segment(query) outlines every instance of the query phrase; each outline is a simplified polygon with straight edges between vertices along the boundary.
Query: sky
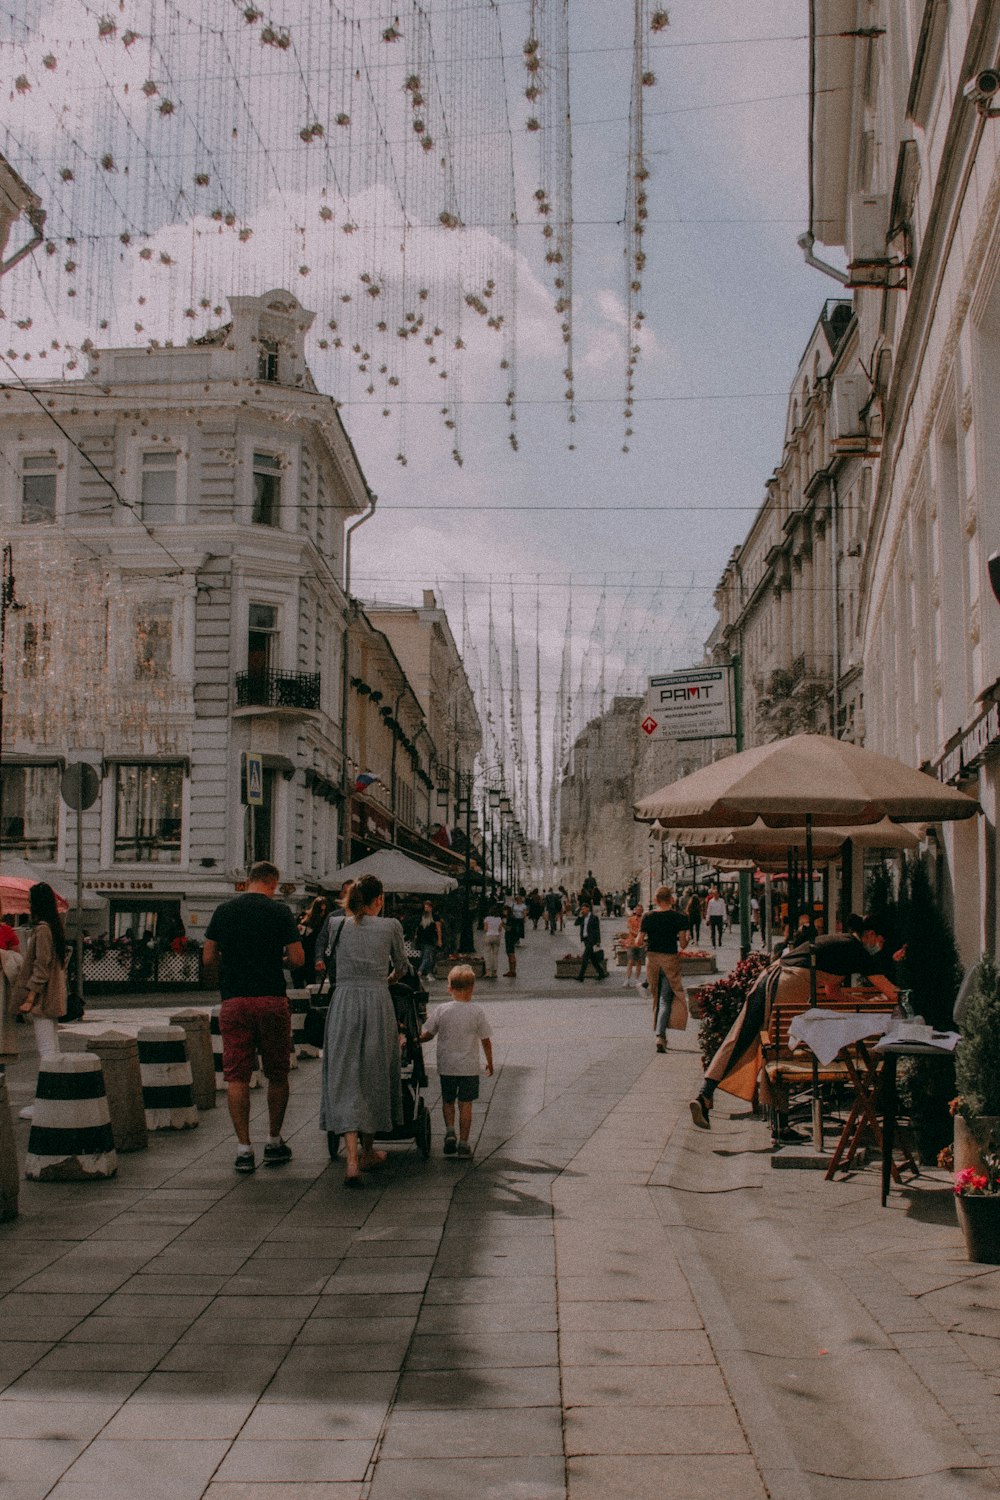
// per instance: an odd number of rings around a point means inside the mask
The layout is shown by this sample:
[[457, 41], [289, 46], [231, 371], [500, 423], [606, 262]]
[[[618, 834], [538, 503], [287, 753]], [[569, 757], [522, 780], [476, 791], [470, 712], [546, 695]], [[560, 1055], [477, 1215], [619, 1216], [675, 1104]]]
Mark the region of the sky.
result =
[[[352, 584], [362, 598], [408, 601], [435, 587], [475, 674], [487, 671], [490, 610], [508, 684], [512, 612], [530, 743], [539, 652], [544, 753], [548, 763], [569, 612], [577, 730], [604, 694], [634, 689], [648, 673], [697, 663], [713, 622], [712, 587], [755, 512], [781, 451], [790, 378], [833, 283], [805, 265], [795, 239], [807, 225], [808, 7], [804, 0], [673, 0], [666, 29], [642, 33], [654, 84], [642, 90], [648, 209], [632, 436], [622, 416], [627, 338], [623, 215], [628, 187], [633, 7], [622, 0], [569, 0], [575, 424], [567, 422], [565, 351], [535, 203], [540, 181], [560, 216], [559, 56], [546, 57], [539, 105], [524, 102], [528, 0], [440, 0], [390, 16], [373, 5], [283, 0], [231, 10], [227, 0], [125, 0], [104, 10], [72, 0], [26, 0], [0, 17], [0, 72], [13, 77], [0, 147], [47, 202], [55, 251], [4, 280], [8, 358], [23, 378], [81, 371], [80, 345], [183, 338], [220, 322], [227, 294], [287, 285], [318, 315], [306, 349], [319, 389], [335, 397], [379, 506], [354, 543]], [[433, 340], [392, 341], [393, 326], [411, 302]], [[470, 291], [490, 298], [504, 325], [495, 332], [466, 303]], [[558, 7], [543, 2], [544, 44], [558, 37]], [[438, 222], [438, 209], [462, 220], [452, 233]], [[526, 129], [533, 108], [544, 129]]]

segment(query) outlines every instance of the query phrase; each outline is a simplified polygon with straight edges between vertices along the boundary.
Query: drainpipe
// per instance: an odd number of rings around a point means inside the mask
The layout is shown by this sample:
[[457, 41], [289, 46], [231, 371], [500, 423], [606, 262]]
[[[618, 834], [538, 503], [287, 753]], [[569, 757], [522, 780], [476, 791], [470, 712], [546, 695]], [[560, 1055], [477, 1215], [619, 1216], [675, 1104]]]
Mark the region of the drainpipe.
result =
[[803, 252], [806, 264], [836, 280], [844, 287], [849, 286], [849, 278], [848, 274], [816, 256], [813, 251], [815, 237], [811, 231], [806, 231], [798, 237], [797, 244]]
[[341, 775], [342, 785], [340, 839], [340, 863], [342, 867], [350, 863], [351, 830], [350, 825], [350, 780], [348, 768], [348, 718], [350, 663], [349, 652], [351, 623], [355, 615], [356, 605], [351, 595], [351, 544], [354, 532], [375, 514], [377, 496], [368, 490], [369, 507], [345, 527], [344, 567], [345, 623], [342, 654], [341, 693]]
[[830, 477], [831, 514], [830, 530], [832, 563], [832, 670], [833, 686], [832, 697], [833, 719], [833, 737], [838, 738], [840, 704], [839, 681], [840, 674], [839, 603], [840, 575], [839, 546], [839, 493], [836, 477]]

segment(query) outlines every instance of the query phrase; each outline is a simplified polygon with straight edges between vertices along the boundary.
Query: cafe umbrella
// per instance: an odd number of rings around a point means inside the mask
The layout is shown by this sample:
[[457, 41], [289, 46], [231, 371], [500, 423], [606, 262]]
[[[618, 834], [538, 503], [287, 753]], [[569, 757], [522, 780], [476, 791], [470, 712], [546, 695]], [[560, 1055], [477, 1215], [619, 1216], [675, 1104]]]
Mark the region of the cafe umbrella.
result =
[[[671, 829], [733, 829], [753, 825], [758, 819], [771, 828], [803, 828], [808, 890], [813, 890], [814, 830], [853, 824], [875, 824], [886, 818], [895, 823], [948, 821], [974, 817], [980, 810], [976, 800], [893, 758], [827, 736], [797, 735], [730, 755], [663, 787], [634, 805], [636, 821], [661, 824]], [[814, 1080], [814, 1134], [821, 1145], [822, 1133], [817, 1086]], [[810, 965], [810, 1002], [816, 1005], [816, 955], [813, 947]]]

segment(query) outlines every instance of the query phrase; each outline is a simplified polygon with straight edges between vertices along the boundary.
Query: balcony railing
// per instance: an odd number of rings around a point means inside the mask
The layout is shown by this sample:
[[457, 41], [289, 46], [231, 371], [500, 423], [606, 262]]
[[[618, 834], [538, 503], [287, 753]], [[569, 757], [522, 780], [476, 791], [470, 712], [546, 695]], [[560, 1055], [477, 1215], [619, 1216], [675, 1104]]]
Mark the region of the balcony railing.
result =
[[320, 706], [320, 673], [311, 673], [271, 670], [238, 673], [236, 677], [236, 695], [238, 708], [257, 707], [276, 709], [318, 710]]

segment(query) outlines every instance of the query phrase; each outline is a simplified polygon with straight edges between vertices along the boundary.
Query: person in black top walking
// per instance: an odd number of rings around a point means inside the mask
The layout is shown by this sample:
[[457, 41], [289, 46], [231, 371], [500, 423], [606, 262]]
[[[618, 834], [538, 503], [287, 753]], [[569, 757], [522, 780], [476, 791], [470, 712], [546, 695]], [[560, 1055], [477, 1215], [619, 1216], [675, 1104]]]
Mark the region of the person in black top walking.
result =
[[593, 965], [597, 977], [600, 981], [607, 977], [607, 970], [604, 964], [601, 942], [600, 921], [587, 902], [581, 902], [579, 914], [576, 924], [580, 929], [584, 950], [580, 971], [576, 978], [582, 983], [589, 963]]
[[645, 934], [647, 950], [647, 978], [652, 1000], [657, 1052], [667, 1051], [666, 1031], [669, 1025], [672, 1006], [666, 998], [665, 989], [685, 1007], [683, 1025], [674, 1029], [683, 1029], [687, 1021], [686, 994], [681, 971], [680, 952], [689, 945], [689, 918], [676, 909], [674, 892], [670, 886], [662, 885], [654, 892], [655, 908], [643, 917], [640, 930]]
[[268, 861], [259, 861], [250, 868], [247, 891], [217, 907], [206, 929], [203, 957], [206, 966], [219, 962], [219, 986], [222, 999], [219, 1024], [223, 1043], [223, 1070], [231, 1119], [238, 1139], [237, 1172], [254, 1172], [257, 1163], [249, 1134], [250, 1084], [258, 1053], [268, 1084], [267, 1096], [270, 1134], [263, 1156], [265, 1165], [276, 1165], [291, 1159], [291, 1150], [280, 1135], [289, 1095], [291, 1025], [283, 962], [301, 969], [305, 958], [298, 927], [288, 906], [274, 900], [280, 871]]

